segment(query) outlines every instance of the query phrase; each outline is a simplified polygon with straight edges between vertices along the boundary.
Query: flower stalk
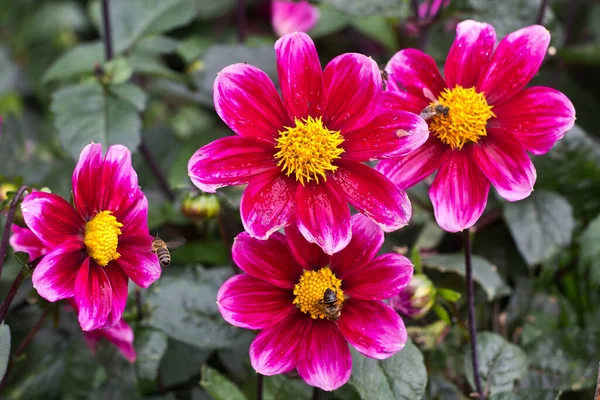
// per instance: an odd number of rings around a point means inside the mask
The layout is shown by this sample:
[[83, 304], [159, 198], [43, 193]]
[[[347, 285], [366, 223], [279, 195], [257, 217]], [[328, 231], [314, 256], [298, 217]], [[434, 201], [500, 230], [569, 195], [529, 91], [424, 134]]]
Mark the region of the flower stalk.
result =
[[541, 25], [543, 20], [544, 15], [547, 7], [548, 0], [541, 0], [540, 8], [539, 8], [535, 23], [536, 24]]
[[28, 263], [27, 268], [22, 268], [17, 276], [13, 282], [4, 300], [0, 306], [0, 325], [4, 320], [9, 308], [17, 292], [26, 276], [27, 275], [32, 273], [44, 256], [41, 256]]
[[1, 277], [3, 265], [5, 260], [6, 252], [12, 228], [12, 225], [16, 211], [17, 206], [21, 198], [28, 187], [25, 184], [18, 189], [13, 198], [10, 204], [8, 212], [7, 212], [5, 225], [1, 243], [0, 244], [0, 277]]
[[468, 317], [468, 324], [471, 348], [472, 355], [473, 373], [476, 389], [478, 394], [478, 398], [485, 398], [485, 394], [483, 393], [479, 371], [477, 348], [477, 338], [475, 314], [474, 295], [474, 283], [472, 275], [472, 261], [471, 256], [472, 250], [470, 234], [469, 230], [463, 231], [464, 239], [465, 264], [466, 272], [467, 295]]

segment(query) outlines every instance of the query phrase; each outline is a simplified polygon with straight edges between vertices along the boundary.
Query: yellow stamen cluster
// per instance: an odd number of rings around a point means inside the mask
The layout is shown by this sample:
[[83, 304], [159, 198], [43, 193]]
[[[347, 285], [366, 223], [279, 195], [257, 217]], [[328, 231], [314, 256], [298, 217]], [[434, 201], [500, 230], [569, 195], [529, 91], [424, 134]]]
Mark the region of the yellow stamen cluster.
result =
[[86, 223], [84, 242], [86, 246], [88, 255], [95, 260], [98, 265], [105, 266], [111, 261], [118, 259], [121, 255], [117, 252], [118, 242], [118, 236], [122, 234], [120, 228], [124, 226], [117, 221], [116, 217], [109, 211], [102, 211], [95, 215], [90, 221]]
[[429, 125], [431, 133], [435, 136], [443, 143], [450, 146], [454, 150], [461, 150], [466, 143], [476, 143], [480, 137], [486, 136], [486, 126], [488, 119], [495, 116], [491, 110], [493, 106], [488, 105], [484, 94], [476, 91], [474, 87], [468, 88], [457, 86], [452, 89], [446, 88], [440, 95], [437, 102], [432, 103], [433, 106], [440, 104], [449, 108], [448, 116], [438, 115], [432, 117]]
[[345, 141], [339, 131], [331, 131], [324, 126], [321, 117], [314, 118], [310, 117], [301, 120], [296, 118], [294, 127], [285, 127], [285, 130], [279, 132], [276, 148], [280, 150], [275, 154], [275, 158], [279, 160], [277, 165], [282, 167], [282, 171], [288, 176], [293, 175], [303, 185], [314, 179], [318, 184], [320, 176], [325, 180], [327, 171], [334, 171], [338, 168], [331, 163], [345, 151], [339, 146]]
[[336, 294], [338, 299], [344, 299], [344, 294], [341, 288], [342, 281], [335, 276], [328, 266], [317, 271], [311, 270], [305, 270], [300, 278], [299, 282], [294, 286], [293, 294], [296, 296], [293, 303], [299, 307], [301, 311], [310, 315], [314, 319], [324, 319], [326, 316], [323, 311], [323, 306], [319, 302], [323, 300], [326, 289], [332, 289]]

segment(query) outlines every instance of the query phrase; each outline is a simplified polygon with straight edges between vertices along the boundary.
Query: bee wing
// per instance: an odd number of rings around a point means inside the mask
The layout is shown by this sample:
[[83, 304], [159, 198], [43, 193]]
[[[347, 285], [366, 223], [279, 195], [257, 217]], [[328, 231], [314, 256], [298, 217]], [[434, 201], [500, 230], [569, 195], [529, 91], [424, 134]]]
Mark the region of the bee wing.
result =
[[423, 110], [420, 114], [420, 117], [424, 119], [425, 120], [429, 120], [429, 119], [438, 114], [434, 111], [436, 110], [430, 111], [428, 106], [427, 108]]
[[179, 237], [166, 242], [166, 246], [170, 249], [174, 249], [178, 248], [182, 246], [186, 243], [186, 239], [182, 237]]
[[437, 100], [433, 94], [429, 89], [425, 88], [422, 88], [424, 96], [433, 102], [436, 102]]

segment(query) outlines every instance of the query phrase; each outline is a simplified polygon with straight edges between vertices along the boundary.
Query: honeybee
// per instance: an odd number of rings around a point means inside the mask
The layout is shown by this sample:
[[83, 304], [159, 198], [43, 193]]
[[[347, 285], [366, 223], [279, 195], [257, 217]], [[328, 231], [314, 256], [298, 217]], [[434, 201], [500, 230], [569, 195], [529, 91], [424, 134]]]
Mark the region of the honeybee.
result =
[[335, 292], [331, 289], [327, 288], [324, 293], [323, 299], [319, 300], [318, 304], [322, 306], [323, 311], [328, 320], [336, 321], [340, 318], [343, 305], [344, 299], [340, 300]]
[[423, 88], [423, 93], [432, 103], [422, 110], [419, 116], [425, 120], [428, 120], [435, 116], [441, 115], [447, 117], [449, 113], [449, 107], [443, 105], [439, 103], [431, 91], [426, 88]]
[[175, 240], [166, 242], [157, 236], [152, 240], [152, 247], [151, 251], [155, 253], [159, 259], [160, 264], [164, 267], [168, 266], [171, 262], [171, 255], [169, 251], [169, 247], [173, 249], [178, 247], [183, 244], [183, 240]]

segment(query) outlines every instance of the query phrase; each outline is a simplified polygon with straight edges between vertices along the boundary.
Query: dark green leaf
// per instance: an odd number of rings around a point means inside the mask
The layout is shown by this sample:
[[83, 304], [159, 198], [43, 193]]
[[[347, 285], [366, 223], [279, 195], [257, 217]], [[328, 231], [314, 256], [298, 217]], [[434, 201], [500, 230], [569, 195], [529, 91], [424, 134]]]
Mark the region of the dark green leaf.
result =
[[541, 263], [562, 247], [568, 246], [571, 242], [575, 222], [572, 209], [568, 201], [556, 193], [536, 189], [528, 198], [518, 202], [507, 203], [504, 208], [504, 216], [517, 246], [527, 263], [531, 266]]
[[[482, 386], [487, 388], [489, 393], [492, 394], [509, 391], [513, 389], [515, 380], [521, 379], [527, 371], [527, 356], [520, 348], [512, 344], [499, 335], [488, 332], [482, 332], [477, 334], [477, 346], [479, 365], [479, 371], [482, 382]], [[464, 360], [464, 364], [467, 377], [472, 388], [475, 388], [473, 376], [472, 359], [470, 348], [465, 354]]]
[[96, 42], [78, 45], [72, 48], [57, 59], [48, 69], [45, 73], [42, 79], [45, 83], [56, 80], [68, 79], [81, 74], [86, 73], [90, 74], [93, 72], [95, 65], [101, 65], [104, 61], [104, 47], [102, 43]]
[[568, 63], [579, 64], [591, 66], [595, 66], [600, 64], [600, 46], [596, 44], [585, 44], [583, 45], [568, 47], [562, 49], [557, 53], [562, 59]]
[[388, 399], [405, 400], [419, 399], [423, 397], [427, 381], [427, 373], [422, 355], [418, 348], [410, 340], [402, 350], [387, 360], [377, 360], [366, 357], [351, 349], [353, 362], [352, 373], [349, 383], [354, 386], [361, 396], [361, 398], [386, 400]]
[[462, 294], [458, 292], [451, 289], [439, 288], [437, 290], [438, 297], [439, 296], [450, 302], [457, 302], [462, 296]]
[[200, 384], [212, 397], [215, 400], [246, 400], [246, 398], [237, 386], [214, 369], [205, 365], [202, 368], [202, 377]]
[[323, 0], [323, 4], [330, 5], [347, 14], [361, 17], [375, 15], [401, 17], [407, 17], [410, 12], [409, 2], [400, 0], [371, 0], [367, 1], [363, 0]]
[[175, 249], [171, 252], [174, 260], [176, 260], [177, 264], [186, 264], [195, 262], [199, 262], [203, 264], [214, 265], [222, 265], [230, 262], [228, 250], [221, 240], [212, 240], [210, 241], [192, 241], [177, 249]]
[[497, 394], [490, 397], [490, 400], [559, 400], [563, 391], [538, 389], [537, 390], [527, 389], [519, 390], [518, 389], [511, 392], [502, 392]]
[[452, 321], [450, 316], [448, 312], [444, 307], [439, 304], [434, 304], [433, 309], [433, 310], [438, 317], [439, 318], [447, 325], [452, 325]]
[[[503, 282], [502, 278], [498, 275], [497, 268], [484, 258], [474, 255], [472, 257], [473, 276], [474, 280], [480, 284], [485, 291], [489, 300], [506, 295], [510, 293], [510, 288]], [[429, 256], [423, 258], [423, 263], [426, 268], [431, 268], [443, 272], [450, 272], [459, 274], [460, 276], [464, 276], [465, 270], [464, 255], [460, 253], [454, 253], [452, 254], [442, 254]]]
[[0, 326], [0, 377], [4, 377], [10, 356], [11, 348], [11, 338], [10, 329], [5, 323]]
[[63, 88], [53, 94], [51, 107], [55, 117], [55, 125], [59, 132], [59, 138], [63, 146], [73, 158], [77, 159], [82, 149], [91, 142], [101, 143], [105, 146], [116, 144], [121, 144], [132, 150], [136, 149], [140, 141], [141, 121], [134, 103], [123, 99], [110, 89], [107, 90], [97, 83], [84, 83]]
[[153, 330], [145, 330], [136, 334], [135, 340], [137, 355], [137, 360], [136, 364], [138, 372], [138, 376], [142, 379], [155, 380], [158, 375], [158, 371], [161, 360], [167, 348], [167, 336], [160, 332]]
[[238, 335], [240, 331], [224, 321], [218, 311], [216, 302], [217, 292], [224, 279], [214, 282], [208, 273], [200, 268], [193, 271], [187, 271], [183, 277], [166, 276], [151, 287], [147, 298], [152, 310], [150, 325], [162, 331], [169, 337], [200, 348], [213, 349], [230, 346]]
[[173, 386], [181, 384], [190, 380], [195, 376], [199, 376], [202, 364], [211, 356], [211, 350], [205, 350], [170, 339], [169, 338], [167, 350], [160, 363], [160, 376], [162, 383], [166, 386]]
[[263, 392], [264, 400], [308, 400], [312, 398], [313, 389], [301, 380], [297, 379], [290, 379], [283, 375], [277, 375], [273, 376], [264, 376], [264, 385]]
[[588, 269], [590, 274], [590, 278], [594, 284], [599, 285], [600, 283], [600, 215], [589, 224], [581, 236], [580, 241], [580, 249], [579, 268], [584, 269]]

